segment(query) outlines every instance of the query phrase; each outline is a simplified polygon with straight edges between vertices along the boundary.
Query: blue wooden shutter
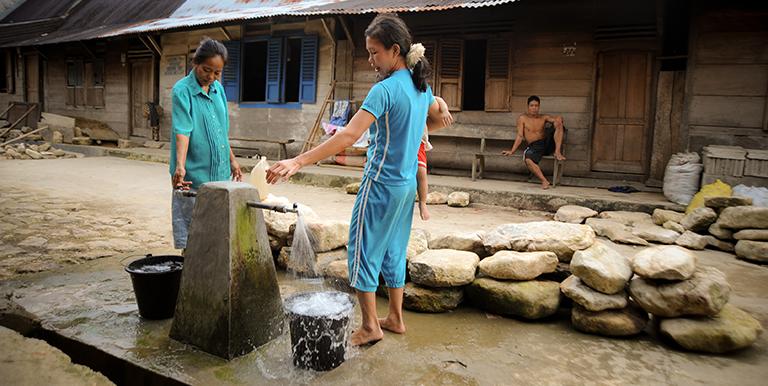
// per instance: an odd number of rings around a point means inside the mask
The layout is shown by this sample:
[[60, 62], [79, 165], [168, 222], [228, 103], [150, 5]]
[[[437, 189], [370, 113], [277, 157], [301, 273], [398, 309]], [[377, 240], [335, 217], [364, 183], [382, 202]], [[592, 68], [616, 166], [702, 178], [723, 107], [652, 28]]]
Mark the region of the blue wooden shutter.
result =
[[301, 50], [300, 88], [299, 102], [303, 103], [315, 103], [316, 99], [317, 58], [318, 54], [318, 37], [315, 35], [307, 36], [302, 39]]
[[239, 102], [240, 77], [241, 41], [225, 41], [224, 44], [228, 52], [228, 59], [223, 71], [222, 78], [222, 82], [226, 95], [228, 101]]
[[282, 103], [283, 99], [282, 85], [283, 71], [283, 48], [284, 42], [283, 38], [270, 38], [268, 42], [267, 50], [266, 97], [268, 103]]

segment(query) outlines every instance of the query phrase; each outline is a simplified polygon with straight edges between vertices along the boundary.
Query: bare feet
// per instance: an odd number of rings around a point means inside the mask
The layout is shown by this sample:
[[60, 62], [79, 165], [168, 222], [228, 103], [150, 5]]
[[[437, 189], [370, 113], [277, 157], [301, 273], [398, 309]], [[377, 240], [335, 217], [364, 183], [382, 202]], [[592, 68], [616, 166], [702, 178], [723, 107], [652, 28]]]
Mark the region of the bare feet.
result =
[[543, 181], [542, 184], [542, 189], [545, 190], [549, 189], [551, 184], [547, 181]]
[[423, 221], [427, 221], [430, 219], [430, 215], [429, 211], [425, 202], [424, 203], [420, 202], [419, 205], [420, 216]]
[[380, 318], [379, 323], [382, 329], [390, 331], [399, 334], [404, 334], [406, 331], [405, 323], [401, 320], [396, 320], [390, 317], [386, 318]]
[[560, 153], [555, 153], [554, 156], [557, 160], [562, 161], [566, 160], [566, 158]]
[[380, 328], [370, 329], [372, 328], [361, 327], [353, 333], [350, 339], [350, 343], [354, 346], [359, 346], [371, 343], [377, 342], [383, 338], [383, 332]]

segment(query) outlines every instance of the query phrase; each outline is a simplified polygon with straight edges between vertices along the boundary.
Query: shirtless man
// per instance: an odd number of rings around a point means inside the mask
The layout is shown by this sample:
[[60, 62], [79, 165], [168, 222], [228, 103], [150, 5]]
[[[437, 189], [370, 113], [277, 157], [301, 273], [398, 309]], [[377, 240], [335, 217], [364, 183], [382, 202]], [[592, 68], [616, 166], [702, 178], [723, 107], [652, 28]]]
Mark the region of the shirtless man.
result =
[[[549, 189], [550, 183], [543, 174], [538, 164], [543, 156], [553, 154], [557, 160], [566, 160], [561, 151], [564, 129], [562, 116], [539, 115], [540, 98], [536, 96], [530, 96], [527, 101], [527, 112], [519, 116], [517, 120], [517, 133], [515, 141], [511, 149], [506, 151], [502, 151], [503, 156], [511, 156], [519, 148], [524, 138], [528, 146], [523, 153], [526, 166], [541, 181], [542, 189]], [[545, 128], [547, 122], [551, 122], [554, 126], [554, 130], [550, 128]]]

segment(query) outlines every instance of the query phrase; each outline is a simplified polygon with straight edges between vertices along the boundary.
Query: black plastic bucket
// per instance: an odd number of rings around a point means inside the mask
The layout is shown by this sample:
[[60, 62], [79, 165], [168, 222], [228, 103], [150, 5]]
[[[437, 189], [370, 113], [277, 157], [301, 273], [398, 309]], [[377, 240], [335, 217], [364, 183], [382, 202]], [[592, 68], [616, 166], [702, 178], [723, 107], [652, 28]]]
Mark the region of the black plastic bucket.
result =
[[[349, 322], [353, 314], [354, 304], [354, 298], [349, 294], [337, 291], [327, 291], [323, 292], [310, 292], [297, 294], [290, 297], [284, 303], [289, 320], [293, 361], [294, 365], [301, 368], [319, 371], [326, 371], [334, 369], [344, 362], [348, 344]], [[311, 310], [301, 309], [303, 302], [314, 300], [319, 296], [334, 303], [329, 307], [323, 307], [320, 313], [317, 308]]]
[[183, 257], [176, 255], [166, 255], [156, 256], [148, 255], [131, 263], [124, 269], [130, 274], [140, 315], [147, 319], [167, 319], [174, 315], [176, 301], [180, 285], [183, 262]]

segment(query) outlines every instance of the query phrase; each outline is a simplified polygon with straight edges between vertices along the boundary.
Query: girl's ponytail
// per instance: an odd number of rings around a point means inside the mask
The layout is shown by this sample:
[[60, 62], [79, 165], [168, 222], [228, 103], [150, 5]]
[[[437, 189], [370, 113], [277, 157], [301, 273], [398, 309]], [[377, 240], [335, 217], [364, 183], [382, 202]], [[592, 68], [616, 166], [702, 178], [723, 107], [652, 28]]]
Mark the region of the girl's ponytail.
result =
[[410, 46], [409, 51], [405, 54], [406, 64], [411, 71], [412, 80], [417, 89], [422, 92], [426, 91], [428, 86], [427, 79], [431, 77], [431, 67], [425, 56], [425, 48], [421, 43], [417, 43]]
[[414, 66], [411, 71], [412, 71], [411, 77], [417, 89], [422, 92], [426, 92], [428, 85], [427, 81], [432, 75], [431, 65], [425, 57], [422, 57]]

